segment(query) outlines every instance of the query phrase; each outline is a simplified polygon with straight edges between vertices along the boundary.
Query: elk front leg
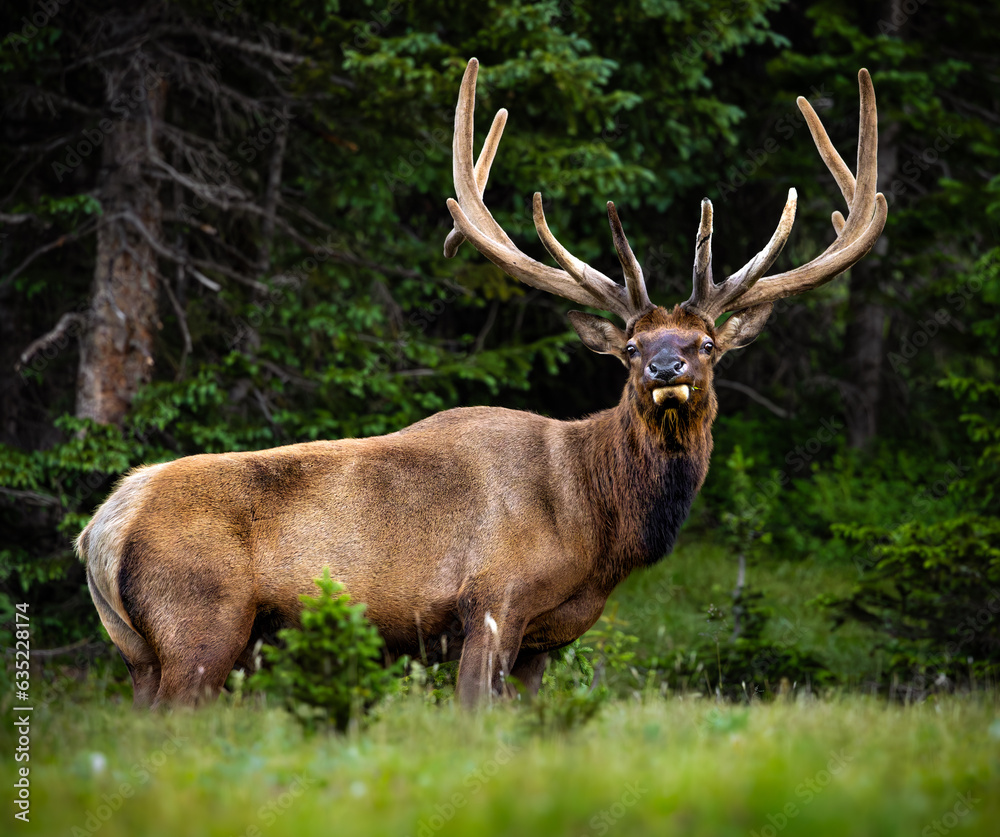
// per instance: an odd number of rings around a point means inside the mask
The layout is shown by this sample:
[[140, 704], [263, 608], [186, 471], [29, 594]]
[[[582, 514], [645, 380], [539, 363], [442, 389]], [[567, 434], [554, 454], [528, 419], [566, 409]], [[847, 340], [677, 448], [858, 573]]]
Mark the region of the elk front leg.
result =
[[509, 613], [498, 617], [493, 611], [476, 608], [470, 611], [467, 618], [463, 619], [465, 630], [465, 638], [460, 659], [456, 695], [463, 706], [473, 707], [488, 697], [502, 695], [507, 677], [511, 672], [517, 658], [523, 634], [523, 621]]
[[511, 676], [519, 681], [531, 697], [537, 695], [542, 683], [543, 676], [548, 662], [549, 656], [547, 652], [520, 651], [511, 672]]

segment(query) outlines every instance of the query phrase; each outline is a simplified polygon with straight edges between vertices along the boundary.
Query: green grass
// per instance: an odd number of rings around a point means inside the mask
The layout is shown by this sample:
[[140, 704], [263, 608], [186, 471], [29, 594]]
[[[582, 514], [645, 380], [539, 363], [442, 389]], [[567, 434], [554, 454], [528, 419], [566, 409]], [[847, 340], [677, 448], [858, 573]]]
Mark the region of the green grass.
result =
[[[81, 685], [57, 681], [65, 690], [31, 714], [31, 824], [4, 825], [4, 833], [52, 835], [273, 837], [312, 834], [430, 837], [440, 835], [685, 835], [769, 837], [780, 835], [993, 835], [1000, 820], [1000, 692], [988, 688], [972, 695], [933, 695], [909, 707], [850, 692], [797, 691], [788, 699], [729, 706], [695, 694], [704, 684], [692, 683], [687, 691], [650, 689], [608, 701], [596, 718], [560, 734], [538, 723], [540, 706], [558, 718], [570, 699], [566, 693], [542, 696], [540, 705], [506, 702], [473, 714], [458, 712], [452, 704], [429, 705], [421, 688], [394, 698], [367, 729], [346, 734], [307, 734], [285, 712], [233, 697], [200, 711], [132, 712], [120, 661], [95, 667]], [[637, 573], [615, 592], [616, 616], [637, 637], [640, 657], [695, 645], [706, 630], [706, 605], [727, 606], [737, 570], [730, 552], [691, 538], [675, 554], [648, 572]], [[831, 633], [828, 617], [808, 602], [819, 593], [845, 591], [854, 570], [782, 560], [775, 556], [750, 565], [747, 577], [775, 610], [769, 636], [820, 657], [847, 680], [857, 682], [876, 665], [873, 635], [858, 627]], [[0, 785], [13, 801], [16, 776], [13, 692], [0, 691]]]
[[[812, 835], [993, 834], [1000, 819], [1000, 705], [996, 695], [946, 698], [901, 708], [866, 696], [730, 707], [684, 697], [611, 702], [596, 720], [567, 734], [543, 734], [530, 724], [531, 707], [507, 704], [475, 714], [425, 705], [419, 696], [399, 700], [367, 731], [306, 736], [284, 712], [221, 704], [201, 711], [151, 715], [93, 701], [53, 706], [36, 713], [32, 730], [32, 823], [16, 833], [128, 835], [381, 835], [706, 835], [799, 834]], [[0, 768], [0, 785], [13, 785], [11, 758]], [[9, 723], [3, 725], [2, 752], [13, 752]]]

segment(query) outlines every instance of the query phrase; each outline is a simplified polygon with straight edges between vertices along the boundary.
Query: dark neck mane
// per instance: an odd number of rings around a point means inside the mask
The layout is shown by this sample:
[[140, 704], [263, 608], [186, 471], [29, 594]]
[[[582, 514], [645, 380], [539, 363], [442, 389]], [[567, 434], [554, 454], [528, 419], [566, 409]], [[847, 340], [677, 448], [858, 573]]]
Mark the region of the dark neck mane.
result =
[[634, 569], [655, 563], [672, 550], [678, 533], [706, 476], [712, 447], [711, 426], [715, 413], [714, 393], [709, 390], [702, 408], [667, 411], [661, 420], [641, 415], [627, 391], [618, 406], [593, 416], [588, 422], [588, 488], [594, 503], [607, 583], [613, 587]]

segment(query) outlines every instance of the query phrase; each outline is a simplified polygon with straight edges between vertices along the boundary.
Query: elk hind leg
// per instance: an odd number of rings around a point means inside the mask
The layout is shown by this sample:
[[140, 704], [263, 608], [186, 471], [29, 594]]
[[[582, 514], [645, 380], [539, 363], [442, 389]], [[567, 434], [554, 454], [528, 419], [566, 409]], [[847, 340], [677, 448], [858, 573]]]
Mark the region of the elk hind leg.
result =
[[223, 688], [226, 680], [247, 647], [255, 617], [255, 609], [246, 604], [234, 607], [220, 607], [211, 613], [184, 619], [183, 633], [175, 633], [176, 639], [160, 650], [162, 673], [160, 684], [153, 705], [154, 709], [164, 703], [193, 705], [216, 698]]
[[133, 705], [137, 708], [149, 707], [154, 699], [160, 686], [161, 668], [159, 658], [147, 641], [112, 608], [92, 576], [88, 568], [87, 575], [89, 588], [101, 621], [126, 664], [133, 684]]

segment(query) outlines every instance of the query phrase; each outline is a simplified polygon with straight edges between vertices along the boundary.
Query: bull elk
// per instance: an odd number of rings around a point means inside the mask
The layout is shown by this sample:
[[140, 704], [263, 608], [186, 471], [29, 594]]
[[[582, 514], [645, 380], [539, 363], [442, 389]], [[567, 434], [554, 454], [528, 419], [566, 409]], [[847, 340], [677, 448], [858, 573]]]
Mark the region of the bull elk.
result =
[[529, 286], [618, 316], [625, 329], [600, 316], [574, 311], [568, 317], [587, 348], [619, 358], [629, 374], [619, 405], [579, 421], [557, 421], [532, 413], [485, 407], [449, 409], [385, 437], [302, 443], [264, 451], [192, 456], [136, 469], [123, 479], [76, 541], [99, 616], [130, 670], [137, 705], [192, 701], [219, 692], [233, 667], [248, 664], [259, 637], [298, 620], [300, 600], [326, 565], [366, 609], [392, 654], [425, 654], [430, 660], [459, 660], [458, 695], [465, 705], [509, 689], [508, 676], [537, 692], [549, 652], [569, 644], [596, 623], [612, 590], [635, 568], [651, 566], [669, 552], [708, 470], [717, 405], [712, 370], [722, 354], [750, 343], [762, 329], [775, 301], [825, 284], [863, 258], [878, 239], [887, 217], [887, 201], [876, 191], [877, 116], [869, 72], [859, 72], [860, 118], [857, 178], [851, 174], [808, 101], [797, 99], [818, 150], [846, 200], [849, 215], [833, 212], [836, 239], [820, 256], [795, 269], [765, 277], [790, 233], [797, 202], [792, 188], [773, 237], [746, 265], [718, 283], [711, 272], [712, 203], [702, 200], [690, 299], [668, 310], [652, 303], [612, 202], [607, 205], [612, 237], [625, 277], [624, 287], [570, 254], [549, 231], [538, 192], [533, 205], [536, 232], [560, 268], [537, 262], [519, 250], [492, 216], [482, 197], [507, 114], [498, 111], [477, 162], [473, 157], [473, 120], [478, 61], [470, 60], [460, 88], [453, 143], [455, 198], [446, 202], [455, 224], [444, 245], [448, 257], [466, 240], [505, 272]]

